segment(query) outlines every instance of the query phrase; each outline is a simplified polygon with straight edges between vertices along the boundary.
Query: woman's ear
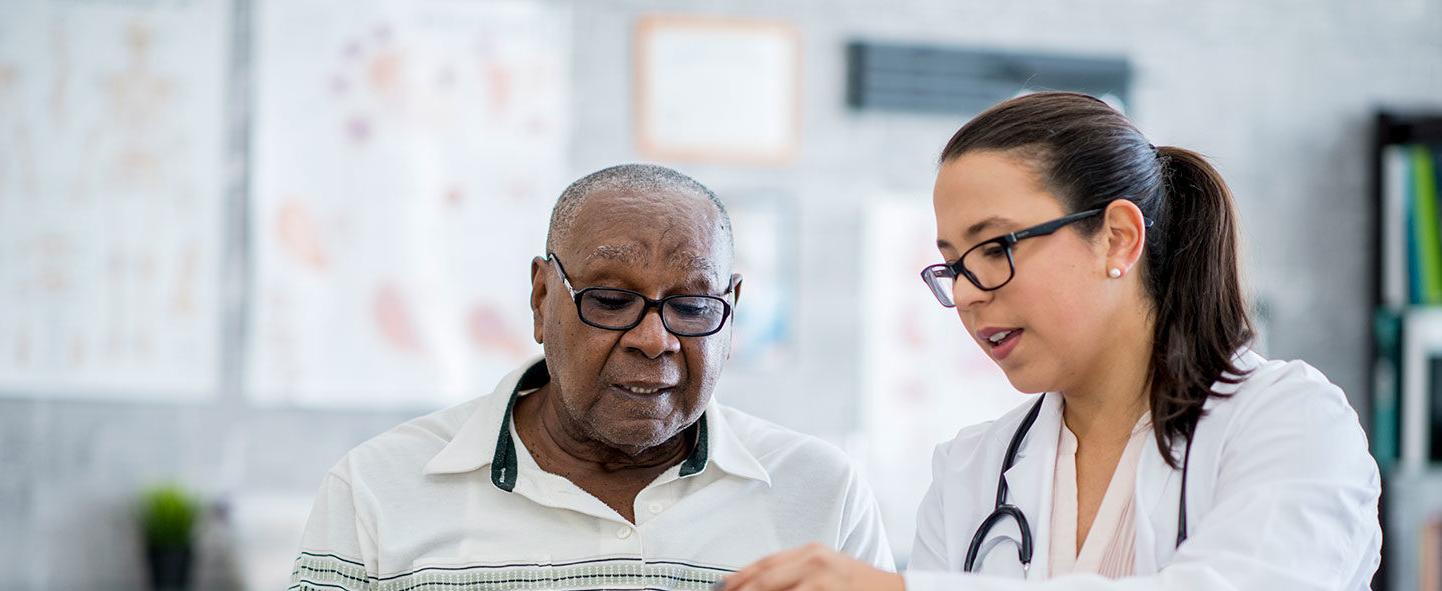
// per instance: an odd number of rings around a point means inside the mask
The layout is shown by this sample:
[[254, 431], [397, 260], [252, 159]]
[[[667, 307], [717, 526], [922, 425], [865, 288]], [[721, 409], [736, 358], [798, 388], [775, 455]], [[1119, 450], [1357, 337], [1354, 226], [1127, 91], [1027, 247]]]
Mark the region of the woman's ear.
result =
[[1125, 199], [1113, 200], [1106, 208], [1103, 215], [1102, 240], [1105, 248], [1106, 266], [1103, 272], [1115, 278], [1130, 271], [1141, 258], [1146, 239], [1146, 221], [1142, 213], [1135, 203]]

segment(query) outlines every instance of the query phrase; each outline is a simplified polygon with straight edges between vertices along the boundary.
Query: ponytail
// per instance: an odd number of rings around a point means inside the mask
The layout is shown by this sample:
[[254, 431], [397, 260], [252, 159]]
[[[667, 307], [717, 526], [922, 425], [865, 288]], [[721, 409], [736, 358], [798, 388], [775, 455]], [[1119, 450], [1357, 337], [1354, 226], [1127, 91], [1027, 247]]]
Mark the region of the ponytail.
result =
[[[1061, 199], [1069, 212], [1101, 208], [1117, 198], [1131, 200], [1154, 225], [1147, 233], [1141, 270], [1143, 283], [1154, 306], [1154, 336], [1149, 368], [1149, 400], [1156, 442], [1168, 464], [1177, 469], [1181, 462], [1172, 451], [1175, 442], [1190, 439], [1208, 398], [1222, 395], [1211, 390], [1215, 383], [1237, 384], [1245, 375], [1233, 362], [1238, 350], [1250, 343], [1253, 333], [1239, 279], [1236, 216], [1231, 193], [1218, 172], [1199, 154], [1178, 147], [1153, 147], [1124, 116], [1096, 98], [1077, 93], [1039, 92], [1004, 101], [979, 115], [957, 131], [940, 154], [942, 164], [974, 150], [1006, 151], [1036, 163], [1047, 188]], [[1084, 234], [1097, 231], [1102, 221], [1094, 218], [1077, 224]]]
[[1156, 307], [1153, 351], [1150, 365], [1151, 413], [1157, 440], [1168, 463], [1176, 467], [1176, 459], [1168, 452], [1170, 441], [1190, 438], [1209, 396], [1223, 396], [1212, 391], [1213, 382], [1236, 383], [1245, 375], [1232, 363], [1237, 351], [1251, 340], [1253, 333], [1239, 279], [1236, 214], [1231, 192], [1217, 171], [1198, 153], [1175, 147], [1159, 147], [1156, 154], [1162, 168], [1165, 214], [1160, 247], [1149, 259]]

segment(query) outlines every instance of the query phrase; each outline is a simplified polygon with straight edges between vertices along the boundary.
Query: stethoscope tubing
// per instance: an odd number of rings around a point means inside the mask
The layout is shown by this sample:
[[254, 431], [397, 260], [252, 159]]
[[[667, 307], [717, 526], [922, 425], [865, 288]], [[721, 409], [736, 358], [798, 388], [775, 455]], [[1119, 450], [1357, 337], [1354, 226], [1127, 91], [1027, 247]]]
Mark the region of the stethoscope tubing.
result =
[[[1029, 410], [1017, 428], [1009, 442], [998, 479], [996, 498], [993, 511], [982, 521], [969, 544], [963, 567], [965, 572], [974, 572], [975, 562], [989, 532], [999, 522], [1009, 517], [1016, 521], [1020, 534], [1020, 542], [1018, 546], [1018, 557], [1024, 572], [1028, 571], [1033, 555], [1034, 547], [1031, 529], [1024, 513], [1017, 507], [1006, 502], [1009, 490], [1005, 474], [1014, 464], [1021, 445], [1038, 417], [1046, 396], [1044, 393]], [[1181, 490], [1179, 496], [1178, 533], [1176, 543], [1178, 547], [1187, 539], [1187, 524], [1186, 495], [1192, 437], [1187, 435], [1182, 470]]]

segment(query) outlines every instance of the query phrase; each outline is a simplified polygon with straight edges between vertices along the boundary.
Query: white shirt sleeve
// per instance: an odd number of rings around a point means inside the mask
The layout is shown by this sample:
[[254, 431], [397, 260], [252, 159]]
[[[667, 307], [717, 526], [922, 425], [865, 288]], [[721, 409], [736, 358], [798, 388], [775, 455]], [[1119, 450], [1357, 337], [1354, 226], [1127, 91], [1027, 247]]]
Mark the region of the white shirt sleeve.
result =
[[289, 591], [368, 591], [373, 589], [377, 577], [376, 548], [373, 535], [360, 519], [351, 485], [333, 469], [325, 478], [315, 501], [302, 537], [300, 552], [295, 564]]
[[886, 537], [878, 503], [871, 489], [854, 469], [850, 471], [843, 520], [845, 529], [838, 551], [871, 564], [880, 569], [894, 572], [896, 569], [893, 554]]
[[[955, 589], [990, 591], [1257, 590], [1300, 590], [1367, 589], [1379, 558], [1381, 529], [1376, 515], [1381, 481], [1357, 419], [1340, 390], [1329, 383], [1322, 387], [1314, 380], [1287, 380], [1249, 398], [1245, 417], [1239, 417], [1228, 433], [1212, 509], [1193, 522], [1188, 540], [1178, 549], [1171, 562], [1152, 575], [1110, 580], [1094, 575], [1067, 576], [1045, 581], [1025, 581], [931, 570], [939, 564], [927, 558], [905, 576], [908, 591]], [[940, 517], [923, 513], [917, 549], [925, 549], [925, 528], [940, 527], [926, 522]]]

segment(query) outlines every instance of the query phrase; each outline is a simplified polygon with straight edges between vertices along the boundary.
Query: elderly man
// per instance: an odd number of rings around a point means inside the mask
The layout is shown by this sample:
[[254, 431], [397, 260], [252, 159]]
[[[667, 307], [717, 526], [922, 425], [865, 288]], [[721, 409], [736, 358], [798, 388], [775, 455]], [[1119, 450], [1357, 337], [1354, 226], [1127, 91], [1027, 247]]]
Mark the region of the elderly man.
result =
[[821, 544], [887, 569], [893, 567], [873, 497], [839, 449], [717, 404], [712, 394], [730, 347], [730, 316], [741, 293], [741, 276], [731, 273], [733, 243], [729, 217], [714, 193], [680, 172], [652, 165], [623, 165], [588, 174], [565, 190], [554, 207], [545, 254], [531, 263], [534, 334], [545, 356], [504, 378], [493, 393], [402, 425], [350, 451], [326, 476], [307, 527], [290, 589], [361, 589], [423, 591], [446, 589], [705, 589], [728, 573], [775, 551], [807, 543]]

